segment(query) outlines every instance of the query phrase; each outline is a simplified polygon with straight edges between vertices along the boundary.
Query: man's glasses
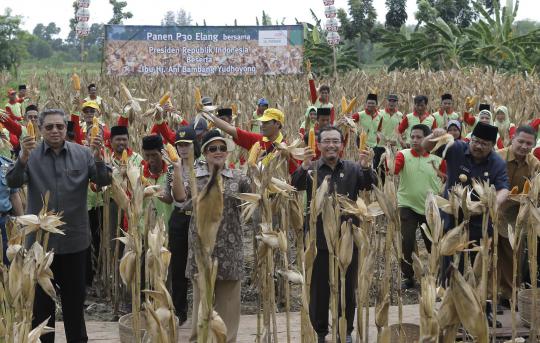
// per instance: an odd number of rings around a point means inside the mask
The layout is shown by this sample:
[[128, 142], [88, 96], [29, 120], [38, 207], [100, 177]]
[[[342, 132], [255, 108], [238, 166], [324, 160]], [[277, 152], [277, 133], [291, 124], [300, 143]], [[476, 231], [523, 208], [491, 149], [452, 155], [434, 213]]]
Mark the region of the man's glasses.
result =
[[44, 127], [46, 131], [51, 131], [55, 128], [59, 131], [65, 130], [66, 126], [65, 124], [47, 124], [49, 125], [45, 125]]
[[227, 146], [223, 145], [219, 145], [221, 146], [211, 146], [207, 148], [207, 151], [213, 153], [217, 152], [219, 150], [221, 152], [227, 152]]
[[492, 147], [492, 143], [488, 142], [480, 141], [476, 139], [472, 138], [470, 142], [475, 145], [479, 146], [485, 149], [490, 148]]

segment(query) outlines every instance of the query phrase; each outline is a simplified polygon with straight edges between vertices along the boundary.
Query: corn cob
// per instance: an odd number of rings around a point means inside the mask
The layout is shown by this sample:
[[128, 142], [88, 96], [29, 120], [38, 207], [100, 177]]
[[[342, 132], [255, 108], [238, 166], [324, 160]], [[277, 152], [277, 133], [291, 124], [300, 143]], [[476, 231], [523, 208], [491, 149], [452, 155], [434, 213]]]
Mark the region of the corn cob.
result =
[[91, 140], [94, 140], [97, 135], [98, 135], [99, 131], [99, 122], [96, 116], [95, 118], [94, 116], [91, 131]]
[[74, 73], [72, 76], [72, 86], [73, 90], [78, 91], [82, 90], [81, 89], [80, 78], [78, 75], [79, 74]]
[[121, 160], [122, 164], [127, 164], [128, 160], [128, 153], [126, 149], [124, 149], [122, 153], [122, 155]]
[[519, 190], [518, 192], [518, 186], [514, 186], [511, 190], [510, 194], [514, 195], [518, 194]]
[[357, 99], [355, 96], [348, 105], [347, 105], [344, 113], [351, 113], [356, 105], [357, 103]]
[[172, 162], [177, 162], [179, 158], [179, 157], [175, 148], [169, 143], [167, 143], [165, 147], [168, 156]]
[[315, 137], [315, 132], [314, 128], [312, 128], [309, 130], [308, 145], [314, 152], [315, 150], [315, 144], [316, 146]]
[[170, 93], [169, 91], [167, 92], [163, 95], [159, 101], [159, 106], [163, 106], [170, 98]]
[[256, 166], [257, 162], [261, 149], [261, 145], [258, 143], [257, 143], [253, 145], [249, 152], [248, 163], [248, 165], [255, 166]]
[[238, 107], [237, 104], [233, 103], [231, 106], [232, 112], [234, 116], [237, 115], [238, 111]]
[[141, 183], [146, 187], [152, 185], [150, 181], [143, 175], [141, 173], [140, 177]]
[[341, 103], [341, 109], [342, 113], [347, 113], [346, 110], [347, 106], [347, 102], [345, 96], [342, 96]]
[[364, 151], [366, 149], [367, 139], [367, 133], [364, 131], [362, 131], [360, 135], [359, 148], [360, 151]]
[[531, 185], [529, 180], [526, 180], [523, 188], [522, 194], [528, 194], [530, 190]]
[[197, 109], [198, 110], [202, 109], [202, 98], [200, 90], [198, 87], [195, 87], [195, 105]]
[[33, 121], [29, 121], [27, 127], [27, 135], [31, 137], [35, 138], [35, 131], [34, 126], [32, 122]]

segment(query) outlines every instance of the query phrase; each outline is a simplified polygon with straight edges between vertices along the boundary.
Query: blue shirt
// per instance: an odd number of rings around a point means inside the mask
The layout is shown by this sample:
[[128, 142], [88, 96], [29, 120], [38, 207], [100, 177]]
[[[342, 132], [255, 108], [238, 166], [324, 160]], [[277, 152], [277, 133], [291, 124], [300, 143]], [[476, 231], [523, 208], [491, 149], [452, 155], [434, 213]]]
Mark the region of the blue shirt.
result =
[[10, 196], [15, 193], [19, 190], [16, 188], [10, 188], [7, 184], [6, 178], [6, 174], [8, 169], [12, 163], [12, 161], [6, 158], [0, 156], [0, 212], [7, 212], [12, 209], [12, 205], [10, 200]]
[[[472, 180], [487, 181], [494, 186], [497, 191], [504, 189], [509, 189], [509, 179], [507, 173], [506, 162], [493, 150], [484, 161], [477, 163], [474, 161], [469, 149], [469, 143], [461, 141], [455, 141], [453, 145], [449, 148], [446, 154], [445, 159], [447, 163], [447, 180], [444, 195], [447, 199], [449, 189], [460, 182], [459, 177], [462, 173], [467, 176], [467, 180], [463, 185], [465, 186], [472, 185]], [[471, 216], [470, 227], [471, 240], [477, 238], [481, 233], [482, 216]], [[444, 220], [448, 223], [447, 228], [452, 228], [454, 225], [453, 220]], [[441, 148], [437, 153], [443, 153]], [[472, 200], [478, 200], [473, 197]], [[491, 223], [489, 229], [491, 232]]]

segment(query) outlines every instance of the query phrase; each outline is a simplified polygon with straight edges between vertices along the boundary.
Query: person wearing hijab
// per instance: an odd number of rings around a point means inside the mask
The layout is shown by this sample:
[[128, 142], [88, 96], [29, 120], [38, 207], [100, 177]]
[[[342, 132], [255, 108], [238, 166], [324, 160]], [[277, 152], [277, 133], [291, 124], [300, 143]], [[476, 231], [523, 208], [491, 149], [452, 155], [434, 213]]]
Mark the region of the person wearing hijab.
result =
[[[301, 124], [299, 132], [302, 137], [313, 127], [314, 129], [317, 118], [317, 107], [313, 106], [309, 106], [306, 110], [305, 112], [304, 119]], [[310, 125], [308, 128], [306, 128], [307, 122], [309, 121]]]
[[516, 129], [515, 125], [510, 121], [508, 108], [505, 106], [498, 106], [495, 111], [495, 119], [493, 125], [497, 127], [502, 138], [505, 147], [509, 144], [515, 133]]
[[[478, 121], [474, 125], [475, 128], [478, 123], [482, 123], [494, 126], [492, 113], [487, 109], [482, 109], [479, 113], [477, 118], [474, 119]], [[496, 148], [500, 149], [504, 148], [504, 143], [499, 133], [497, 133]], [[467, 142], [470, 142], [474, 129], [473, 132], [469, 133], [463, 140]]]
[[458, 120], [451, 120], [447, 122], [449, 123], [448, 124], [446, 129], [448, 134], [449, 132], [454, 138], [454, 140], [462, 140], [462, 125], [460, 121]]

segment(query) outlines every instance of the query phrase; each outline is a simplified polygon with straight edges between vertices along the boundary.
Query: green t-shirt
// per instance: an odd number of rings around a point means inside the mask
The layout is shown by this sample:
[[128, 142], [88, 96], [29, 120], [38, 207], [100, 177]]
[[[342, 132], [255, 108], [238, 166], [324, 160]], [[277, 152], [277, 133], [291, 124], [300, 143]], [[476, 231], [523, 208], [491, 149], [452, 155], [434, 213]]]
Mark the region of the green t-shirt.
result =
[[387, 140], [396, 140], [396, 129], [403, 117], [402, 113], [398, 111], [393, 114], [387, 113], [384, 109], [380, 111], [379, 115], [382, 121], [381, 126], [381, 133], [383, 137], [383, 141], [379, 143], [382, 146], [384, 146]]
[[379, 126], [381, 119], [381, 115], [377, 114], [373, 117], [364, 111], [359, 113], [358, 129], [359, 133], [363, 130], [367, 133], [367, 146], [372, 148], [377, 146], [377, 134]]
[[414, 115], [414, 113], [410, 113], [406, 115], [407, 119], [408, 126], [406, 130], [406, 134], [405, 141], [410, 144], [410, 136], [413, 125], [414, 126], [418, 124], [423, 124], [427, 126], [431, 129], [433, 125], [434, 122], [436, 121], [434, 116], [433, 115], [429, 115], [425, 117], [423, 121], [420, 121], [420, 117]]
[[[158, 218], [162, 217], [168, 229], [168, 222], [171, 215], [173, 209], [173, 205], [165, 203], [161, 201], [154, 197], [144, 199], [143, 208], [146, 210], [148, 206], [152, 203], [155, 210]], [[157, 180], [155, 179], [147, 178], [150, 183], [154, 185], [161, 185], [163, 190], [167, 189], [167, 183], [172, 184], [172, 170], [170, 167], [167, 172], [160, 175]]]
[[446, 124], [451, 120], [459, 120], [459, 113], [455, 112], [453, 112], [450, 114], [445, 114], [447, 113], [440, 114], [440, 111], [437, 111], [433, 113], [432, 114], [435, 119], [437, 123], [437, 127], [440, 128], [446, 128]]
[[400, 180], [398, 191], [398, 207], [406, 207], [411, 209], [418, 214], [425, 215], [425, 201], [429, 191], [435, 194], [439, 193], [442, 186], [442, 182], [437, 173], [442, 161], [441, 157], [431, 154], [426, 154], [426, 156], [414, 156], [411, 149], [405, 149], [401, 151], [404, 157], [405, 163], [399, 174]]

